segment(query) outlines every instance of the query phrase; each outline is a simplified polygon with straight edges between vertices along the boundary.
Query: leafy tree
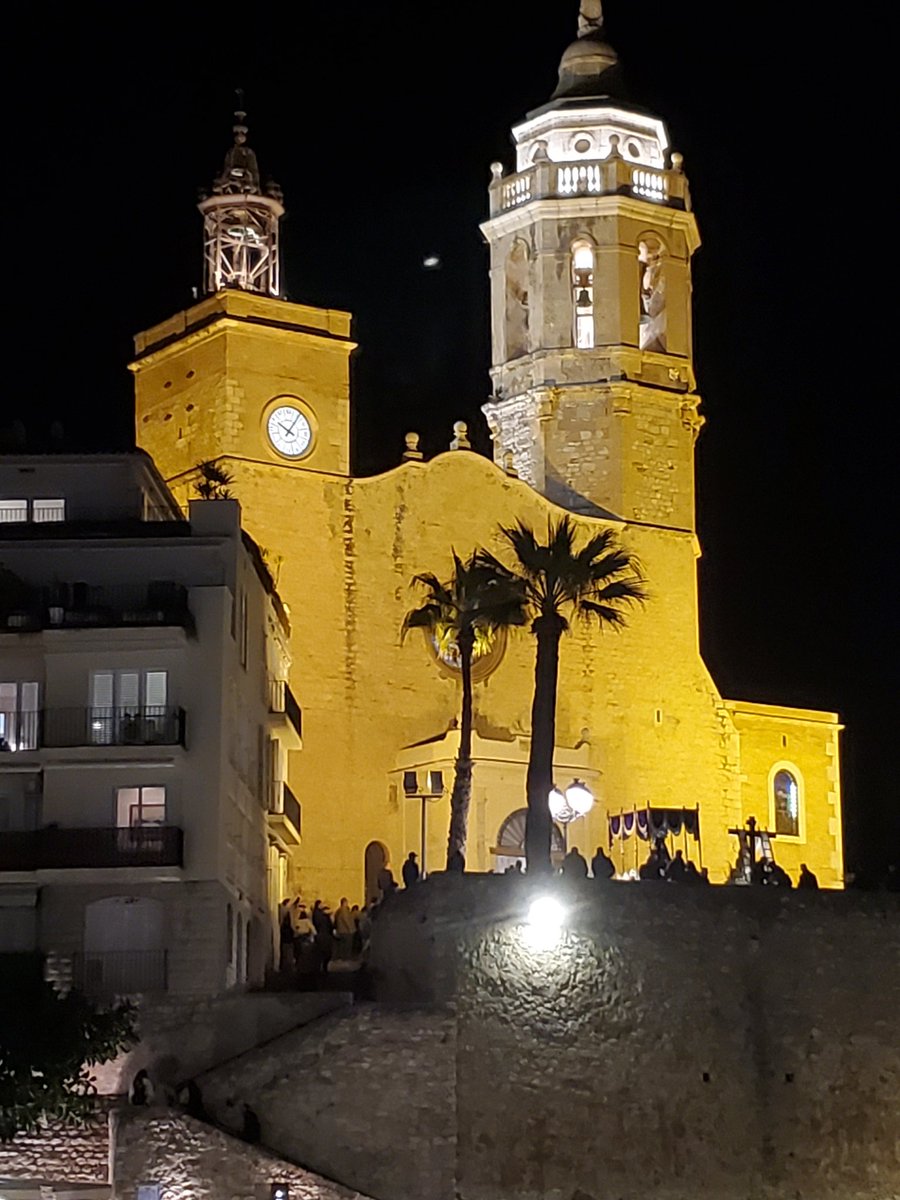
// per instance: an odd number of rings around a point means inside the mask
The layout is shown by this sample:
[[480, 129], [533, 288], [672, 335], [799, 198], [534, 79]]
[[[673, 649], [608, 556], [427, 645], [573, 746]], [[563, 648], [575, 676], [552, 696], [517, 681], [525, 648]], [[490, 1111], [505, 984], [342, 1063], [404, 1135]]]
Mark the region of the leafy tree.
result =
[[485, 562], [476, 554], [464, 561], [453, 553], [453, 577], [445, 584], [430, 572], [415, 576], [412, 583], [425, 589], [425, 602], [407, 613], [403, 626], [404, 633], [413, 628], [423, 628], [433, 638], [439, 653], [445, 657], [455, 647], [458, 657], [462, 688], [459, 753], [455, 765], [447, 854], [448, 868], [456, 854], [465, 852], [473, 767], [471, 755], [473, 713], [472, 662], [487, 653], [500, 630], [526, 623], [523, 583], [497, 561]]
[[201, 498], [207, 500], [232, 499], [233, 495], [229, 488], [233, 481], [233, 475], [224, 467], [220, 466], [216, 460], [207, 460], [197, 464], [196, 469], [199, 473], [199, 477], [194, 484], [195, 491]]
[[[532, 709], [532, 734], [527, 775], [526, 861], [529, 872], [550, 872], [551, 820], [548, 799], [553, 783], [553, 754], [555, 743], [560, 640], [573, 615], [598, 622], [602, 626], [621, 627], [625, 622], [624, 608], [645, 598], [637, 560], [620, 545], [615, 531], [608, 528], [592, 534], [581, 548], [576, 550], [577, 526], [568, 515], [555, 522], [548, 520], [547, 541], [541, 544], [532, 529], [521, 522], [501, 531], [515, 555], [536, 644], [535, 683]], [[491, 554], [483, 550], [475, 557], [488, 570], [501, 566]]]
[[93, 1114], [95, 1102], [90, 1068], [112, 1058], [138, 1040], [135, 1030], [136, 1010], [130, 1003], [120, 1003], [110, 1008], [98, 1008], [76, 990], [63, 995], [41, 978], [38, 970], [23, 970], [15, 962], [20, 956], [5, 955], [0, 984], [0, 1141], [38, 1130], [44, 1122], [83, 1123]]

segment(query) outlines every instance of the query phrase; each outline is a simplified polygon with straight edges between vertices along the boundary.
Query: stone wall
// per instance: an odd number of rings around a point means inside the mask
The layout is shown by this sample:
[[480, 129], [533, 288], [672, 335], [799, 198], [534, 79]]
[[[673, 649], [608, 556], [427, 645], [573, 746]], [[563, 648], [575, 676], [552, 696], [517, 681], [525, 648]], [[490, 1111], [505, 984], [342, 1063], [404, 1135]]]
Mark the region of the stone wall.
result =
[[455, 1099], [456, 1084], [455, 1023], [451, 1014], [443, 1011], [394, 1010], [368, 1005], [339, 1012], [275, 1041], [199, 1078], [204, 1104], [220, 1123], [239, 1128], [243, 1103], [249, 1103], [260, 1120], [263, 1143], [287, 1157], [381, 1200], [453, 1200], [456, 1128]]
[[248, 1145], [179, 1112], [156, 1109], [126, 1109], [117, 1115], [113, 1175], [115, 1200], [133, 1200], [140, 1184], [160, 1184], [162, 1196], [180, 1200], [270, 1200], [272, 1182], [286, 1183], [292, 1200], [367, 1200], [364, 1196], [282, 1160], [258, 1147]]
[[38, 1179], [50, 1184], [58, 1183], [77, 1184], [102, 1184], [108, 1182], [110, 1149], [109, 1120], [104, 1109], [92, 1121], [81, 1127], [53, 1126], [33, 1135], [21, 1135], [9, 1142], [0, 1142], [0, 1181], [11, 1180]]
[[95, 1068], [94, 1077], [100, 1094], [126, 1093], [136, 1072], [145, 1067], [156, 1085], [173, 1086], [245, 1053], [349, 1003], [349, 994], [336, 992], [310, 993], [238, 993], [191, 1001], [170, 997], [153, 1001], [147, 999], [142, 1002], [138, 1025], [140, 1041], [136, 1047], [112, 1061]]
[[456, 1187], [462, 1200], [572, 1200], [695, 1200], [895, 1200], [900, 1193], [900, 1043], [900, 902], [897, 897], [847, 893], [781, 893], [774, 890], [590, 883], [560, 895], [570, 911], [560, 944], [546, 951], [532, 948], [521, 924], [535, 890], [519, 878], [433, 878], [410, 895], [397, 895], [376, 924], [371, 961], [384, 994], [434, 1003], [454, 996], [456, 1012]]

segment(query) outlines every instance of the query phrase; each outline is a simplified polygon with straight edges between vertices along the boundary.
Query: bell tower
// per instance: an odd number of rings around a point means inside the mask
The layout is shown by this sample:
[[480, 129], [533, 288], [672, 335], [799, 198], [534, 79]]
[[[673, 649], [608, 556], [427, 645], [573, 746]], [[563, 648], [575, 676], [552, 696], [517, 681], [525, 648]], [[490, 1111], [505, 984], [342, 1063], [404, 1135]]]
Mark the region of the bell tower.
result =
[[690, 258], [700, 242], [680, 155], [671, 151], [664, 122], [626, 99], [616, 55], [604, 38], [599, 0], [582, 0], [577, 37], [562, 55], [557, 89], [548, 103], [532, 112], [512, 130], [516, 151], [516, 172], [505, 175], [502, 164], [493, 163], [489, 219], [481, 226], [491, 253], [493, 397], [484, 407], [494, 442], [495, 462], [511, 451], [518, 474], [554, 502], [575, 512], [603, 514], [685, 530], [694, 530], [694, 443], [701, 424], [692, 358]]
[[180, 500], [190, 497], [200, 462], [217, 461], [234, 476], [248, 524], [265, 545], [276, 540], [269, 528], [271, 514], [287, 504], [286, 495], [300, 472], [343, 476], [349, 472], [349, 356], [352, 350], [349, 313], [290, 303], [283, 296], [280, 225], [284, 210], [281, 189], [262, 177], [256, 155], [249, 145], [246, 115], [241, 104], [222, 169], [198, 205], [203, 218], [203, 299], [135, 338], [136, 441], [155, 461]]

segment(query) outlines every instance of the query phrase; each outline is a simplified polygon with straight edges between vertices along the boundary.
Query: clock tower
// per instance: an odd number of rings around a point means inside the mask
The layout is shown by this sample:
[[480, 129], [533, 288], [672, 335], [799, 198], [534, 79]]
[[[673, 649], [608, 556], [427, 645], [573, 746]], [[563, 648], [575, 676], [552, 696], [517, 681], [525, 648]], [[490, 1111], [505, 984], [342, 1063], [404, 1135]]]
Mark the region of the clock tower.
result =
[[234, 476], [250, 530], [265, 546], [271, 543], [267, 505], [277, 505], [299, 472], [345, 477], [349, 471], [349, 396], [350, 314], [291, 303], [281, 295], [280, 222], [284, 212], [281, 190], [273, 182], [263, 182], [255, 154], [248, 144], [244, 111], [237, 111], [233, 143], [209, 194], [200, 199], [203, 227], [204, 296], [197, 304], [135, 337], [136, 443], [150, 454], [181, 501], [192, 495], [198, 464], [214, 459]]

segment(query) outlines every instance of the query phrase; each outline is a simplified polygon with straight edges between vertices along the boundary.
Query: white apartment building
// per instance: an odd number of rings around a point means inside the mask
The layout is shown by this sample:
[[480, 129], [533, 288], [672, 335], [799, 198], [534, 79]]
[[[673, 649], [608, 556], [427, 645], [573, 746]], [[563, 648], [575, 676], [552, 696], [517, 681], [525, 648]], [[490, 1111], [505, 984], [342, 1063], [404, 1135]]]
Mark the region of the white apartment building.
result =
[[191, 500], [186, 520], [147, 455], [7, 456], [0, 460], [0, 952], [39, 951], [89, 993], [209, 994], [262, 981], [277, 952], [275, 912], [291, 881], [290, 853], [300, 840], [300, 806], [286, 785], [288, 754], [300, 748], [300, 710], [287, 685], [289, 622], [259, 549], [241, 530], [239, 504], [232, 500]]

